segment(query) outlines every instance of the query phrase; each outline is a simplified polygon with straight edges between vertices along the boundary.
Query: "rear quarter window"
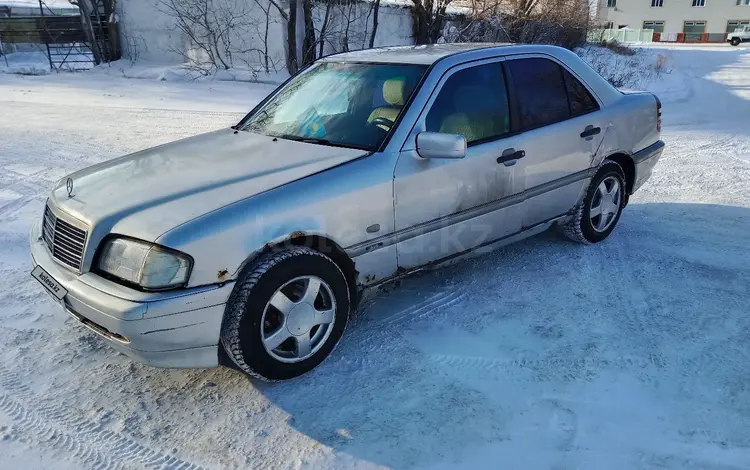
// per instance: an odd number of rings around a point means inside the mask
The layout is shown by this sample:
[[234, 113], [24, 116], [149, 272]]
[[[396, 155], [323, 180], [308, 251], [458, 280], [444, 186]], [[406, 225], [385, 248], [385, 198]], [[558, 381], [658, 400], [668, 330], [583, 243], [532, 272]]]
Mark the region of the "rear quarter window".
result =
[[573, 117], [578, 116], [599, 110], [599, 105], [589, 91], [581, 82], [565, 69], [562, 69], [562, 71], [568, 94], [570, 105], [570, 110]]

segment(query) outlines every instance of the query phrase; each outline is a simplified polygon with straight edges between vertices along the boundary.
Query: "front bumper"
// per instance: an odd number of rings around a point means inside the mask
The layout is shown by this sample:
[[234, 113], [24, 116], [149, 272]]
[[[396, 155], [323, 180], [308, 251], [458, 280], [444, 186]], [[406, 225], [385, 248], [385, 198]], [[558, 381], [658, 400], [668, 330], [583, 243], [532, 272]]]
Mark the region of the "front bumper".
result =
[[665, 145], [663, 141], [660, 140], [644, 149], [639, 151], [632, 155], [635, 168], [635, 175], [633, 187], [631, 192], [633, 193], [643, 185], [650, 177], [656, 164], [661, 156], [663, 152]]
[[61, 301], [52, 297], [67, 312], [87, 327], [105, 339], [115, 349], [141, 362], [157, 367], [182, 368], [198, 368], [217, 367], [219, 358], [219, 336], [225, 305], [233, 287], [232, 283], [157, 293], [146, 293], [125, 288], [92, 273], [76, 274], [54, 261], [40, 237], [40, 226], [36, 223], [30, 233], [30, 247], [34, 267], [39, 265], [69, 292]]

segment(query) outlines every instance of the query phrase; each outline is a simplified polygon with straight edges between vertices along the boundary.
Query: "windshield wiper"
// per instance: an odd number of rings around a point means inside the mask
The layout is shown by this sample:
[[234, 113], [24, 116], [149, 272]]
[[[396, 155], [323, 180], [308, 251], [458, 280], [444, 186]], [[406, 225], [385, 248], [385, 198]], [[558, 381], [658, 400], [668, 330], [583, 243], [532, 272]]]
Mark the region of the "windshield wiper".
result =
[[269, 134], [282, 139], [329, 146], [335, 147], [355, 149], [372, 151], [372, 149], [363, 146], [359, 146], [352, 144], [348, 144], [333, 142], [327, 139], [311, 137], [307, 137], [290, 134]]
[[334, 144], [330, 141], [326, 139], [300, 136], [291, 134], [282, 134], [277, 136], [278, 137], [284, 139], [303, 142], [316, 144], [333, 146]]
[[323, 145], [330, 145], [328, 146], [335, 145], [332, 142], [326, 139], [318, 138], [306, 137], [302, 137], [304, 138], [299, 138], [299, 141]]

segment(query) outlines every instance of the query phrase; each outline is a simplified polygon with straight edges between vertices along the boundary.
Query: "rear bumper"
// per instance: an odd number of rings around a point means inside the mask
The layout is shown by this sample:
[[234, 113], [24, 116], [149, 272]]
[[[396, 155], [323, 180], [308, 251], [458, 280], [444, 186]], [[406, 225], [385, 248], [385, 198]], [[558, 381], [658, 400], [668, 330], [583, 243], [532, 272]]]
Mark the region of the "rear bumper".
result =
[[[115, 349], [141, 362], [158, 367], [181, 368], [198, 368], [217, 367], [219, 358], [218, 351], [220, 331], [225, 305], [234, 284], [215, 285], [169, 292], [149, 294], [134, 291], [130, 299], [123, 295], [122, 286], [116, 285], [107, 293], [107, 281], [92, 273], [79, 275], [68, 270], [53, 260], [40, 237], [39, 226], [35, 225], [30, 234], [30, 247], [34, 267], [40, 266], [69, 292], [62, 300], [52, 297], [67, 313], [103, 338]], [[95, 288], [91, 284], [90, 276], [98, 277]]]
[[650, 177], [655, 166], [662, 154], [665, 147], [664, 142], [660, 140], [646, 148], [633, 154], [632, 158], [634, 162], [635, 170], [634, 184], [631, 192], [633, 193], [641, 187]]

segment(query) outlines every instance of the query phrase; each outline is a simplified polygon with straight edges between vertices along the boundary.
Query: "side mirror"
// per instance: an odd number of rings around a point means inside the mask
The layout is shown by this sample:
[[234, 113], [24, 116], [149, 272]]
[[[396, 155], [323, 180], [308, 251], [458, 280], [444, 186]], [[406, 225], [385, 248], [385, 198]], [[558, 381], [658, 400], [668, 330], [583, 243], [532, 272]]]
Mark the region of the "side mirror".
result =
[[428, 132], [423, 132], [418, 134], [416, 139], [417, 147], [417, 152], [420, 157], [427, 159], [460, 159], [466, 157], [467, 142], [463, 135]]

